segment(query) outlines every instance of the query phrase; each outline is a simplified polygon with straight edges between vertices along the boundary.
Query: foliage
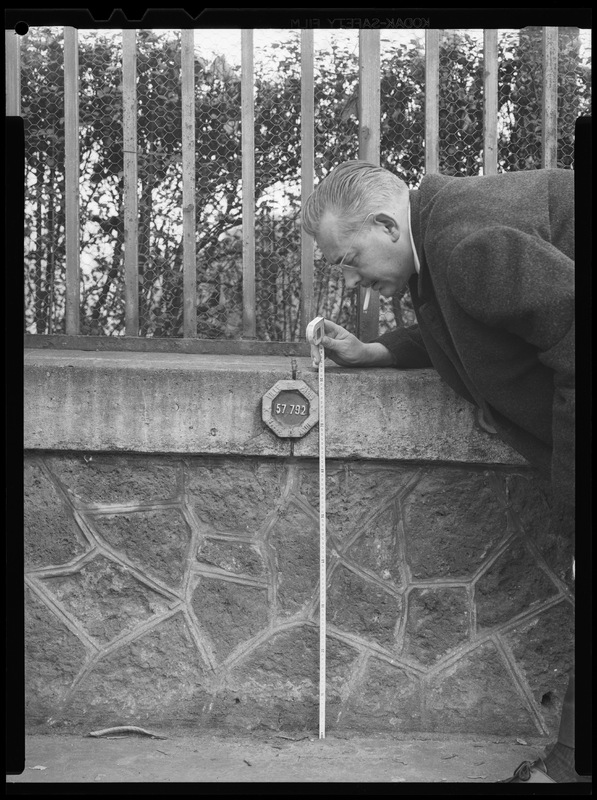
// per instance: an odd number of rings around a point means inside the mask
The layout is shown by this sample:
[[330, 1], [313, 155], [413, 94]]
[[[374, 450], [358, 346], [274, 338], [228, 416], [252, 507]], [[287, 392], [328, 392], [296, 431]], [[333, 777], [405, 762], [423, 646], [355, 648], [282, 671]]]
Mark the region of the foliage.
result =
[[[176, 32], [137, 31], [139, 287], [141, 336], [182, 336], [182, 136], [180, 40]], [[255, 266], [257, 337], [268, 340], [300, 339], [300, 111], [301, 97], [299, 36], [279, 48], [269, 46], [274, 69], [258, 63], [255, 76], [255, 228], [257, 247]], [[122, 52], [118, 39], [99, 33], [81, 37], [79, 47], [81, 196], [80, 200], [82, 333], [123, 334], [124, 330], [124, 255]], [[242, 317], [242, 229], [241, 74], [220, 56], [210, 60], [195, 56], [196, 191], [196, 237], [198, 336], [240, 338]], [[22, 105], [26, 126], [26, 328], [37, 333], [63, 331], [65, 258], [64, 127], [62, 43], [58, 29], [30, 29], [22, 57]], [[478, 174], [482, 164], [483, 100], [483, 55], [476, 39], [464, 31], [445, 33], [440, 51], [440, 172], [451, 175]], [[520, 34], [500, 38], [499, 67], [499, 168], [526, 169], [541, 166], [541, 29], [528, 29]], [[381, 162], [415, 187], [425, 172], [424, 127], [425, 58], [420, 40], [398, 41], [383, 60], [381, 75]], [[319, 180], [337, 163], [358, 155], [358, 62], [353, 50], [334, 42], [328, 51], [318, 56], [315, 75], [315, 171]], [[589, 109], [590, 65], [580, 59], [578, 33], [571, 29], [560, 34], [558, 165], [572, 167], [574, 120]], [[316, 310], [350, 327], [354, 316], [354, 296], [333, 280], [318, 257], [314, 289]], [[383, 307], [382, 328], [413, 321], [408, 298]]]

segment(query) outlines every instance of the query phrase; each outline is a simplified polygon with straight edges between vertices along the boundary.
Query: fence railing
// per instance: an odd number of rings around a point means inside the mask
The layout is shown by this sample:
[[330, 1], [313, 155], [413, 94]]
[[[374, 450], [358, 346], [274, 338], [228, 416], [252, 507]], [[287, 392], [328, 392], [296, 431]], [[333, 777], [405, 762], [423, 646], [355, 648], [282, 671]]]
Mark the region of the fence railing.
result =
[[[197, 66], [193, 30], [180, 31], [180, 141], [177, 145], [181, 194], [180, 290], [182, 295], [182, 325], [174, 336], [143, 336], [140, 332], [140, 259], [139, 172], [142, 155], [139, 148], [138, 31], [122, 31], [122, 60], [119, 90], [122, 94], [122, 211], [121, 217], [124, 326], [114, 337], [81, 332], [81, 264], [82, 256], [80, 118], [81, 97], [78, 30], [63, 28], [64, 123], [64, 302], [61, 308], [55, 298], [50, 302], [50, 317], [63, 309], [64, 324], [52, 323], [43, 330], [33, 321], [26, 331], [27, 346], [165, 349], [214, 352], [306, 352], [300, 332], [295, 341], [275, 343], [259, 340], [257, 328], [256, 255], [256, 176], [255, 147], [256, 125], [263, 124], [256, 118], [253, 30], [241, 31], [240, 88], [240, 138], [242, 213], [239, 284], [242, 297], [242, 320], [231, 338], [219, 340], [202, 336], [198, 320], [198, 280], [197, 237], [201, 224], [198, 220], [198, 147], [202, 134], [197, 121]], [[382, 71], [379, 30], [362, 30], [358, 35], [357, 156], [381, 164], [380, 146], [382, 141], [380, 95]], [[496, 174], [500, 168], [500, 103], [498, 30], [484, 30], [482, 54], [482, 131], [478, 169], [484, 174]], [[443, 119], [450, 111], [442, 106], [441, 31], [428, 29], [425, 34], [424, 65], [424, 173], [442, 172], [441, 141]], [[300, 31], [300, 198], [302, 202], [313, 191], [317, 150], [313, 30]], [[544, 28], [541, 33], [540, 140], [541, 161], [532, 166], [558, 167], [558, 142], [562, 132], [558, 125], [558, 28]], [[301, 232], [297, 254], [300, 290], [298, 330], [304, 332], [307, 321], [320, 311], [315, 295], [315, 250], [312, 238]], [[18, 37], [12, 32], [6, 32], [6, 108], [8, 116], [23, 114], [21, 98], [21, 72]], [[365, 314], [360, 295], [353, 306], [356, 333], [365, 340], [378, 336], [380, 324], [380, 300], [373, 297]], [[458, 113], [464, 130], [469, 123], [465, 104]], [[392, 114], [398, 117], [402, 113], [398, 104]], [[38, 247], [41, 227], [34, 236]], [[44, 262], [46, 276], [51, 268]], [[399, 135], [394, 140], [399, 150]]]

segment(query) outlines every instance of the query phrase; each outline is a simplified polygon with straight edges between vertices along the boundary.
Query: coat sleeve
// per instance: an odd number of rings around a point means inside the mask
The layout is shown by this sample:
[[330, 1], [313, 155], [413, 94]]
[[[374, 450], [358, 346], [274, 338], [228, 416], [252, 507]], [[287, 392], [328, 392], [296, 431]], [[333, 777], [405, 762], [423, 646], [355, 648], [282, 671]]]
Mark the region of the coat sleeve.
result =
[[401, 369], [416, 368], [425, 368], [433, 366], [424, 344], [418, 325], [413, 325], [406, 328], [399, 328], [382, 335], [374, 340], [383, 344], [390, 352], [394, 359], [394, 366]]
[[551, 424], [553, 440], [551, 477], [555, 511], [559, 514], [573, 513], [574, 501], [575, 436], [574, 431], [575, 398], [574, 261], [549, 242], [521, 231], [503, 226], [495, 226], [467, 237], [456, 246], [450, 255], [448, 266], [448, 286], [455, 302], [472, 317], [489, 326], [506, 330], [535, 347], [539, 361], [552, 371], [554, 389]]

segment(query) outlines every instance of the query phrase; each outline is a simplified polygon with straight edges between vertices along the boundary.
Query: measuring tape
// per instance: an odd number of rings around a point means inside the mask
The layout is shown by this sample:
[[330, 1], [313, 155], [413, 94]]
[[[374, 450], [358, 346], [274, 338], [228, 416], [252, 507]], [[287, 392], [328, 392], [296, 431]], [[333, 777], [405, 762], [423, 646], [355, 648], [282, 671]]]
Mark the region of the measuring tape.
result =
[[309, 323], [306, 334], [307, 340], [311, 345], [312, 354], [319, 354], [318, 374], [319, 396], [319, 512], [320, 532], [319, 563], [320, 567], [319, 574], [320, 591], [319, 624], [320, 637], [319, 644], [319, 739], [325, 738], [326, 677], [326, 576], [327, 570], [326, 557], [326, 484], [325, 449], [325, 383], [324, 360], [325, 356], [323, 342], [324, 332], [324, 317], [317, 317]]

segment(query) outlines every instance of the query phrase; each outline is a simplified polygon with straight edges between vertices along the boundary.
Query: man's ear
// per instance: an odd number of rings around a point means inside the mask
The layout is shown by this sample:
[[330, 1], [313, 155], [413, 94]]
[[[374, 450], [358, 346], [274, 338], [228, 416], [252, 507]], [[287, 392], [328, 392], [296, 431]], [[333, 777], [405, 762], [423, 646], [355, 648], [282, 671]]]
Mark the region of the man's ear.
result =
[[384, 212], [380, 212], [375, 215], [374, 220], [375, 224], [383, 226], [387, 234], [391, 236], [392, 241], [398, 241], [401, 235], [400, 227], [397, 220], [393, 215]]

